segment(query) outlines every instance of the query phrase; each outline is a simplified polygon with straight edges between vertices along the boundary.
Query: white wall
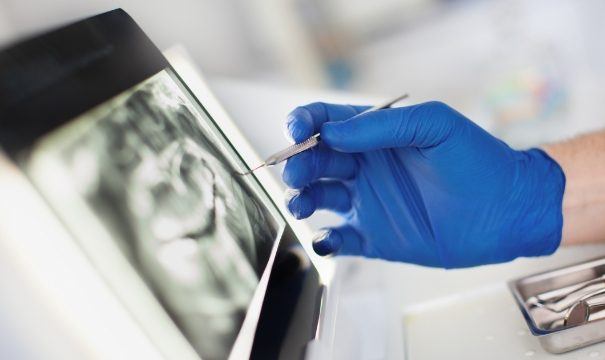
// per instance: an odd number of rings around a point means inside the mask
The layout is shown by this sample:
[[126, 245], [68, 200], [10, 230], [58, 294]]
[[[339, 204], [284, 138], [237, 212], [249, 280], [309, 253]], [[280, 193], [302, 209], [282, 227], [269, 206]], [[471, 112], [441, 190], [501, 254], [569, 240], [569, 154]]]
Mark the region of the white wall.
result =
[[10, 21], [4, 8], [5, 4], [4, 6], [0, 1], [0, 44], [8, 42], [12, 38], [14, 37], [14, 27]]
[[147, 0], [120, 0], [116, 1], [104, 0], [0, 0], [0, 46], [30, 34], [105, 11], [120, 7], [127, 11], [161, 49], [177, 43], [183, 43], [205, 72], [234, 76], [249, 73], [259, 66], [249, 40], [250, 32], [245, 30], [245, 25], [241, 19], [243, 15], [238, 11], [237, 0], [173, 0], [169, 1]]

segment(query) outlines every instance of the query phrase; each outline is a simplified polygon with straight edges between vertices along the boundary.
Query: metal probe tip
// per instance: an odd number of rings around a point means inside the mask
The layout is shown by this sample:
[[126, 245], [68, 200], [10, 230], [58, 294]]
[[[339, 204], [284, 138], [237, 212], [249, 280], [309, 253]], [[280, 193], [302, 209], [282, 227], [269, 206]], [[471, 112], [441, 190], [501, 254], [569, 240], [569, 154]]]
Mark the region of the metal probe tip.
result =
[[266, 166], [266, 163], [263, 163], [258, 166], [243, 173], [239, 173], [239, 175], [244, 176], [250, 174], [255, 171], [262, 167]]

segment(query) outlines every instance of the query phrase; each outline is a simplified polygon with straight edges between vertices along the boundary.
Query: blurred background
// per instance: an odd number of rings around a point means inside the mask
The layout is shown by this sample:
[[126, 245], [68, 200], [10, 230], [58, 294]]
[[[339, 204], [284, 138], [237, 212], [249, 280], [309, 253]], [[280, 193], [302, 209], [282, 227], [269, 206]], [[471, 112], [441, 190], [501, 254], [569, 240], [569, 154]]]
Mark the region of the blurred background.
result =
[[483, 126], [517, 146], [526, 146], [563, 137], [603, 126], [605, 122], [601, 105], [605, 99], [602, 83], [605, 78], [605, 1], [599, 0], [223, 0], [117, 0], [0, 0], [0, 47], [39, 31], [120, 6], [132, 15], [159, 47], [165, 48], [178, 43], [184, 45], [205, 75], [212, 80], [226, 78], [296, 88], [337, 90], [384, 98], [408, 91], [415, 102], [436, 99], [449, 103]]

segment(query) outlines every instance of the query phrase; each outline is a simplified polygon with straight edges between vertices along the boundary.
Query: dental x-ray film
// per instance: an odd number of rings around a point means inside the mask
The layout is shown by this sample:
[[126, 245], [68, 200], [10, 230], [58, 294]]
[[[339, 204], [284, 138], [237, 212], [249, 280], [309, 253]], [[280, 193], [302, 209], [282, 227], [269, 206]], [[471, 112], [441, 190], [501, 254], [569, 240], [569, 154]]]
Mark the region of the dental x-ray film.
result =
[[[29, 168], [30, 175], [46, 193], [55, 192], [49, 199], [52, 207], [65, 208], [79, 201], [77, 215], [66, 218], [67, 227], [81, 234], [87, 233], [86, 225], [95, 223], [108, 233], [159, 300], [189, 341], [203, 358], [216, 359], [227, 357], [243, 321], [248, 307], [276, 240], [283, 230], [285, 223], [268, 198], [252, 177], [241, 177], [238, 172], [245, 168], [236, 153], [203, 109], [190, 95], [172, 70], [165, 69], [137, 86], [86, 113], [41, 139], [32, 152], [33, 160]], [[78, 201], [55, 201], [58, 193], [78, 193]], [[90, 237], [96, 236], [91, 225]]]

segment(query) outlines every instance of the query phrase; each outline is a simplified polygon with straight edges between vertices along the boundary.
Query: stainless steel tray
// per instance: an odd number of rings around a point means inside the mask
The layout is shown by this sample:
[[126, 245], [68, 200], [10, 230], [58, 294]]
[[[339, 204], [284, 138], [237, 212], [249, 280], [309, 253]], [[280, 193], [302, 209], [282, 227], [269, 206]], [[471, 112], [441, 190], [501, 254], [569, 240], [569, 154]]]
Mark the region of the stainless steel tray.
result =
[[[537, 307], [533, 307], [528, 304], [533, 298], [548, 294], [563, 294], [576, 287], [596, 279], [603, 278], [603, 284], [605, 288], [605, 257], [513, 280], [508, 283], [510, 289], [525, 319], [532, 334], [538, 337], [543, 348], [552, 353], [561, 353], [576, 349], [605, 340], [605, 312], [600, 316], [591, 317], [587, 322], [579, 325], [569, 325], [555, 319], [546, 317], [544, 312], [536, 311]], [[564, 315], [553, 313], [555, 317]]]

